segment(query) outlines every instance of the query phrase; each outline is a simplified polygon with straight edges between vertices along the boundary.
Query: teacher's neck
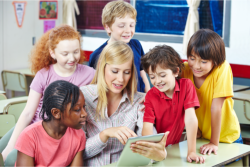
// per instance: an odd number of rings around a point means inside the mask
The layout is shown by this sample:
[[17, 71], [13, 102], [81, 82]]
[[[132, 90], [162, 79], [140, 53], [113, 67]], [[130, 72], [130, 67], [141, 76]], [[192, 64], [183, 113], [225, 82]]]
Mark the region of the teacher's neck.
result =
[[107, 97], [108, 103], [111, 103], [116, 100], [121, 99], [123, 95], [123, 91], [120, 93], [114, 93], [111, 91], [109, 91], [105, 94], [107, 94]]

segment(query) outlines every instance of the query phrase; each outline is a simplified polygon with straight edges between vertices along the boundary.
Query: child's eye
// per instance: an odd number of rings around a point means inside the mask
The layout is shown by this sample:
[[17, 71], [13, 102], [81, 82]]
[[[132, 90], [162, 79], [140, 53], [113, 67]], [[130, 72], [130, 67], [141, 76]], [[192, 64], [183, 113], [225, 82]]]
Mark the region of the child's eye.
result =
[[202, 61], [203, 64], [208, 63], [203, 61]]
[[123, 72], [126, 74], [130, 74], [130, 71], [126, 72], [127, 71]]
[[61, 55], [66, 56], [69, 54], [66, 53]]
[[118, 71], [111, 71], [114, 73], [118, 73]]
[[77, 51], [75, 52], [73, 53], [75, 54], [80, 53]]
[[165, 77], [167, 75], [163, 75], [160, 77]]
[[154, 79], [156, 77], [150, 77], [150, 79]]
[[124, 28], [124, 26], [117, 26], [120, 28]]

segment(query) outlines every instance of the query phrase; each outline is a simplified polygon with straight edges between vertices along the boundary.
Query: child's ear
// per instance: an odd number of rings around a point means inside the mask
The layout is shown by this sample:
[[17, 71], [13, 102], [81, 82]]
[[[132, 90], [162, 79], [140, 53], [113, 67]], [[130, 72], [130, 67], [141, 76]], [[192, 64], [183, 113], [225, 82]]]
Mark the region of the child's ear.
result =
[[60, 119], [61, 117], [61, 111], [60, 110], [56, 108], [52, 108], [51, 111], [52, 114], [55, 119]]
[[54, 52], [50, 49], [49, 48], [49, 52], [52, 58], [55, 59], [55, 56]]
[[175, 77], [178, 77], [180, 70], [179, 66], [178, 68], [177, 66], [177, 70], [175, 74], [174, 73]]
[[110, 29], [108, 25], [105, 25], [105, 29], [109, 35], [111, 32], [111, 27]]

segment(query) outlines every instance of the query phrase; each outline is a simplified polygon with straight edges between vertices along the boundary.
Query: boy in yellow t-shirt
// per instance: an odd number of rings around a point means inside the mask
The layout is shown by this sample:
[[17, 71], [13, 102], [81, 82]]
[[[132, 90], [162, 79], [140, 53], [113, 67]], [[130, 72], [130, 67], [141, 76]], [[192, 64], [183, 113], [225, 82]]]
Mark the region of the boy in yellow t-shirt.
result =
[[231, 68], [229, 64], [226, 60], [224, 43], [220, 36], [213, 31], [206, 29], [201, 29], [194, 34], [191, 38], [188, 45], [187, 52], [188, 62], [184, 62], [185, 68], [182, 77], [191, 79], [196, 89], [200, 104], [200, 108], [195, 111], [198, 119], [198, 132], [203, 138], [211, 140], [210, 142], [200, 147], [200, 152], [203, 154], [211, 154], [211, 152], [217, 153], [219, 142], [231, 143], [235, 142], [243, 144], [240, 132], [240, 126], [237, 117], [233, 108], [233, 92], [232, 88], [233, 82], [233, 78]]

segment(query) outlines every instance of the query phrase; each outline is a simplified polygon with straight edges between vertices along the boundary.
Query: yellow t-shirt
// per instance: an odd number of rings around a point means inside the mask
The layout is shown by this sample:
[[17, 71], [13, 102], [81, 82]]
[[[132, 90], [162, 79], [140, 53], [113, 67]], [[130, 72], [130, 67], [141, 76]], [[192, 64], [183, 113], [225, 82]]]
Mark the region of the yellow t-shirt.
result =
[[[211, 107], [213, 98], [226, 97], [222, 107], [221, 116], [221, 123], [220, 142], [231, 143], [238, 139], [240, 135], [240, 126], [235, 112], [233, 108], [234, 102], [232, 98], [233, 96], [233, 78], [231, 68], [228, 62], [226, 60], [223, 64], [218, 67], [214, 68], [211, 72], [207, 77], [202, 85], [199, 89], [195, 86], [198, 97], [200, 104], [200, 108], [196, 109], [196, 115], [198, 120], [198, 124], [199, 128], [202, 132], [202, 137], [211, 140]], [[188, 62], [184, 62], [185, 68], [182, 74], [182, 77], [190, 79], [193, 83], [195, 85], [194, 82], [192, 70], [188, 67]]]

